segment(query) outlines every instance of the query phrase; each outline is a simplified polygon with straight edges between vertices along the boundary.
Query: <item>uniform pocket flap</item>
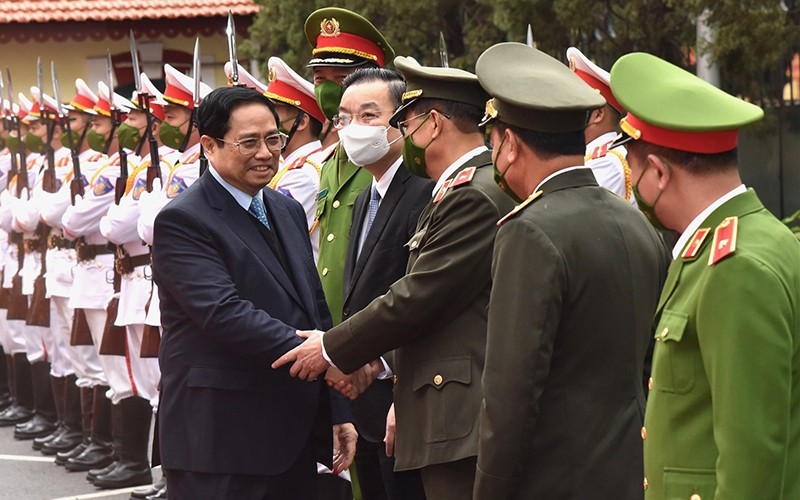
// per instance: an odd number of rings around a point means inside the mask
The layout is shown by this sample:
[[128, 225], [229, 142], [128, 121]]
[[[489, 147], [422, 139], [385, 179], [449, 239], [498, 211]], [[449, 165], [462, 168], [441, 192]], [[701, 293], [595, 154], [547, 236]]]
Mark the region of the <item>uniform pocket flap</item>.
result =
[[230, 390], [238, 390], [242, 391], [250, 389], [253, 376], [251, 373], [218, 368], [206, 367], [191, 367], [187, 379], [187, 385], [190, 387], [195, 387]]
[[426, 230], [424, 229], [414, 234], [411, 238], [405, 245], [409, 251], [414, 251], [418, 249], [421, 243], [421, 241], [425, 234]]
[[440, 389], [450, 382], [457, 382], [468, 385], [471, 381], [471, 361], [469, 357], [463, 357], [440, 360], [426, 364], [416, 370], [413, 376], [412, 390], [416, 391], [426, 385], [430, 385], [437, 389]]
[[715, 495], [716, 485], [716, 474], [714, 469], [699, 469], [665, 468], [664, 473], [664, 487], [665, 493], [664, 497], [670, 499], [675, 498], [696, 499], [713, 499]]
[[670, 341], [679, 342], [681, 341], [688, 322], [688, 315], [677, 311], [664, 310], [655, 332], [654, 340], [663, 342]]

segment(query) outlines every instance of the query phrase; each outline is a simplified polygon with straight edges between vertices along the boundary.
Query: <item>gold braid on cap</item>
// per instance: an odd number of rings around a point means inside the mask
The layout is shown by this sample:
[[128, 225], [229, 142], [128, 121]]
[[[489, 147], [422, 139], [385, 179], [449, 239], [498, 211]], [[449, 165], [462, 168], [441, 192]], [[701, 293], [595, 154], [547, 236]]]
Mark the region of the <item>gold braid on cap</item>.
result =
[[301, 101], [296, 100], [292, 99], [269, 92], [264, 92], [263, 95], [270, 99], [282, 102], [296, 107], [300, 107]]
[[620, 119], [620, 127], [623, 132], [634, 139], [638, 141], [641, 137], [641, 131], [629, 123], [625, 118]]
[[353, 55], [376, 62], [377, 62], [378, 58], [377, 56], [366, 52], [350, 48], [342, 47], [325, 47], [323, 48], [317, 48], [312, 50], [312, 55], [315, 56], [319, 53], [325, 53], [329, 52], [346, 54]]
[[485, 110], [485, 115], [493, 119], [497, 118], [498, 114], [498, 112], [494, 106], [493, 103], [493, 99], [489, 99], [486, 103]]
[[401, 98], [401, 102], [405, 103], [406, 101], [414, 99], [422, 95], [423, 93], [423, 89], [414, 89], [416, 90], [411, 90], [403, 93]]

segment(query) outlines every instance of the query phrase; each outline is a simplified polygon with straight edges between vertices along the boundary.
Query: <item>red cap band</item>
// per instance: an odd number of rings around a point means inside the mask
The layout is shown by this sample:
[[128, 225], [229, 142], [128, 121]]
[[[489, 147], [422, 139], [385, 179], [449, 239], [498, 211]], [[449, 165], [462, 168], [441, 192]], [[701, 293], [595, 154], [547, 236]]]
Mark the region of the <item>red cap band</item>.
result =
[[637, 129], [639, 137], [633, 139], [641, 139], [657, 145], [678, 150], [704, 154], [716, 154], [734, 149], [738, 142], [738, 129], [719, 131], [680, 131], [669, 129], [646, 123], [629, 113], [621, 120], [628, 123], [622, 129], [629, 135], [633, 135], [624, 129], [629, 128]]
[[77, 94], [72, 100], [69, 104], [73, 107], [81, 111], [92, 111], [94, 107], [95, 103], [90, 99], [86, 97], [81, 94]]
[[610, 87], [602, 81], [587, 72], [583, 71], [579, 69], [575, 69], [575, 74], [591, 87], [599, 91], [606, 100], [608, 104], [621, 113], [625, 113], [624, 107], [617, 101], [612, 92]]
[[326, 36], [321, 34], [317, 38], [316, 48], [312, 52], [313, 56], [319, 53], [340, 53], [350, 55], [354, 55], [377, 63], [380, 67], [384, 67], [384, 52], [379, 46], [369, 39], [350, 33], [341, 32], [338, 36]]
[[194, 107], [193, 97], [191, 93], [185, 91], [177, 86], [168, 84], [163, 95], [165, 100], [172, 104], [183, 106], [189, 109], [193, 109]]
[[294, 87], [279, 80], [270, 82], [267, 90], [264, 95], [271, 99], [279, 101], [301, 109], [316, 119], [321, 123], [325, 123], [325, 117], [318, 105], [314, 96], [310, 96]]
[[99, 98], [97, 102], [94, 106], [93, 109], [97, 112], [107, 117], [111, 116], [110, 110], [110, 106], [109, 102], [102, 98]]

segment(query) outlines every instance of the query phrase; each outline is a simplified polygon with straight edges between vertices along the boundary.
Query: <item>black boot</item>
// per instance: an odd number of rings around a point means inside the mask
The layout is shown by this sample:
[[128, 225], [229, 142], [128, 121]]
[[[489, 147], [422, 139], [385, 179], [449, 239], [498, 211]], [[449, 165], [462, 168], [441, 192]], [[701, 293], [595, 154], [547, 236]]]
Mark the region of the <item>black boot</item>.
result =
[[122, 449], [119, 455], [119, 462], [113, 471], [103, 475], [98, 475], [94, 481], [94, 485], [101, 488], [112, 489], [143, 485], [152, 483], [152, 476], [148, 458], [148, 451], [150, 428], [153, 415], [149, 401], [135, 396], [120, 401], [119, 405], [122, 411]]
[[14, 434], [15, 439], [24, 440], [46, 436], [56, 430], [57, 424], [57, 412], [50, 378], [50, 362], [41, 361], [31, 364], [31, 370], [33, 387], [35, 414], [33, 418], [27, 422], [16, 426]]
[[62, 424], [63, 432], [55, 438], [44, 444], [41, 450], [42, 454], [49, 456], [57, 454], [59, 452], [73, 450], [82, 440], [83, 436], [80, 393], [80, 389], [76, 384], [77, 378], [74, 374], [66, 377], [63, 397], [64, 395], [64, 411], [62, 419]]
[[111, 409], [111, 403], [104, 393], [108, 390], [108, 386], [94, 386], [93, 391], [93, 398], [92, 419], [90, 443], [81, 454], [66, 461], [65, 468], [70, 471], [86, 471], [108, 465], [112, 460]]
[[13, 402], [10, 379], [11, 368], [10, 356], [6, 354], [0, 345], [0, 411], [4, 410], [10, 406]]
[[50, 382], [55, 404], [57, 419], [57, 427], [53, 432], [43, 437], [38, 437], [33, 439], [32, 448], [35, 450], [41, 450], [45, 443], [49, 442], [58, 437], [66, 431], [63, 423], [66, 401], [65, 403], [66, 377], [56, 377], [50, 376]]
[[63, 466], [68, 459], [76, 457], [82, 453], [89, 446], [92, 426], [93, 388], [88, 388], [80, 388], [80, 406], [82, 425], [82, 439], [80, 443], [71, 450], [64, 452], [60, 452], [56, 453], [55, 464]]
[[34, 415], [33, 410], [34, 406], [33, 387], [31, 371], [31, 366], [28, 361], [25, 353], [18, 353], [13, 355], [15, 398], [15, 403], [13, 404], [0, 414], [0, 427], [12, 426], [30, 420]]
[[122, 436], [123, 422], [122, 407], [118, 404], [112, 404], [111, 409], [111, 430], [113, 441], [113, 449], [112, 462], [103, 467], [94, 468], [88, 471], [86, 477], [87, 481], [93, 483], [98, 476], [107, 474], [115, 469], [120, 459], [119, 455], [122, 449]]

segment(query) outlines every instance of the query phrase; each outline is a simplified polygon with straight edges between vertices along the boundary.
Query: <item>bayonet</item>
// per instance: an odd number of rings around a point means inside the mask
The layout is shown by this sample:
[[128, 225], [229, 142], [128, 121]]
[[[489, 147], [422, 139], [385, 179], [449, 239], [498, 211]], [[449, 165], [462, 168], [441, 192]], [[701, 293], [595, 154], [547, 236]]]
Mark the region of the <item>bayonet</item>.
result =
[[45, 106], [43, 79], [43, 73], [41, 57], [37, 57], [37, 83], [39, 94], [39, 107], [40, 119], [46, 128], [46, 138], [44, 148], [45, 158], [47, 162], [47, 168], [43, 173], [42, 186], [45, 191], [50, 192], [55, 192], [56, 188], [55, 167], [54, 150], [51, 144], [53, 137], [55, 124], [56, 120], [49, 116]]
[[235, 29], [234, 21], [232, 11], [229, 9], [226, 32], [228, 45], [229, 59], [231, 66], [231, 72], [232, 86], [238, 86], [239, 77], [238, 72], [238, 64], [236, 48]]
[[80, 144], [75, 144], [71, 129], [71, 123], [68, 113], [64, 113], [61, 105], [60, 88], [54, 62], [55, 61], [51, 61], [51, 72], [55, 98], [58, 106], [58, 115], [67, 133], [68, 143], [70, 149], [73, 167], [73, 178], [70, 185], [71, 199], [74, 204], [74, 197], [78, 194], [83, 195], [82, 173], [81, 175], [79, 154]]
[[449, 67], [448, 55], [445, 40], [443, 33], [440, 30], [439, 45], [439, 52], [441, 65], [444, 69]]
[[[117, 129], [121, 122], [121, 110], [118, 110], [114, 100], [115, 94], [113, 84], [113, 67], [109, 49], [107, 49], [106, 63], [108, 87], [108, 97], [112, 126], [109, 136], [104, 149], [104, 153], [107, 154]], [[122, 147], [118, 147], [118, 151], [120, 163], [120, 175], [117, 179], [115, 186], [115, 202], [118, 204], [125, 190], [128, 174], [127, 153]]]
[[528, 46], [532, 48], [536, 48], [535, 45], [536, 45], [533, 38], [532, 28], [530, 24], [528, 24], [527, 31], [526, 42]]
[[43, 72], [42, 68], [41, 57], [37, 57], [37, 84], [39, 91], [39, 99], [40, 117], [43, 121], [45, 118], [44, 92], [43, 85]]
[[[194, 104], [191, 119], [193, 123], [196, 122], [197, 116], [197, 111], [201, 101], [200, 94], [200, 60], [199, 37], [196, 40], [193, 59], [193, 73], [194, 87], [193, 102]], [[199, 174], [201, 177], [207, 168], [208, 162], [201, 144], [200, 148], [199, 169]], [[236, 67], [238, 71], [238, 62]], [[191, 126], [189, 130], [191, 131]]]
[[130, 43], [130, 49], [133, 73], [134, 75], [134, 84], [137, 94], [141, 95], [143, 91], [141, 83], [140, 73], [140, 69], [136, 44], [132, 28], [129, 33]]
[[[28, 180], [25, 151], [24, 147], [20, 147], [18, 155], [16, 172], [18, 181], [17, 182], [17, 196], [19, 197], [22, 189], [27, 188]], [[13, 90], [10, 69], [6, 67], [9, 101], [12, 107], [12, 119], [20, 144], [24, 146], [23, 138], [21, 132], [21, 119], [13, 114]], [[14, 165], [12, 161], [12, 173], [14, 170]]]

